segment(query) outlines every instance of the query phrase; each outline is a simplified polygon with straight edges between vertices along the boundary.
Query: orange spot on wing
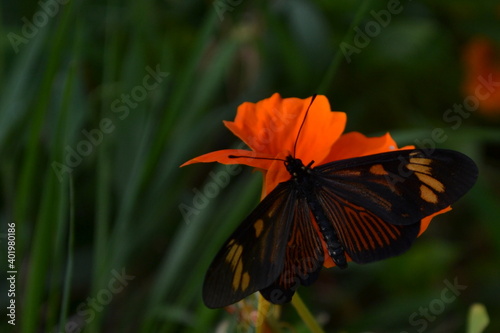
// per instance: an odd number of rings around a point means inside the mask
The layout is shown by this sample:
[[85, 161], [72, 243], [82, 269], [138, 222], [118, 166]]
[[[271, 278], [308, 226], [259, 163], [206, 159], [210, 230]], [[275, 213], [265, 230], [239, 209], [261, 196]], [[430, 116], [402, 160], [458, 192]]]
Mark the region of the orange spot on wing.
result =
[[369, 172], [375, 175], [388, 175], [388, 172], [384, 169], [383, 165], [379, 164], [374, 164], [376, 165], [371, 166], [369, 170]]

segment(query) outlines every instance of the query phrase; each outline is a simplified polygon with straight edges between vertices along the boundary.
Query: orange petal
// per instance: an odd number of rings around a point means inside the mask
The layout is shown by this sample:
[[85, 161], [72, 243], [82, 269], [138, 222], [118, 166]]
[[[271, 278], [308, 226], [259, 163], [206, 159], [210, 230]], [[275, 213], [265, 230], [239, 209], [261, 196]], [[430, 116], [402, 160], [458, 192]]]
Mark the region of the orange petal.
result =
[[[284, 152], [293, 154], [297, 141], [296, 153], [295, 157], [303, 159], [306, 164], [312, 160], [319, 161], [323, 160], [333, 144], [340, 136], [344, 129], [346, 121], [346, 113], [338, 112], [331, 112], [329, 102], [325, 96], [318, 95], [311, 106], [311, 97], [306, 99], [292, 98], [283, 98], [277, 93], [269, 98], [256, 103], [244, 103], [238, 108], [238, 112], [234, 122], [223, 122], [236, 136], [241, 138], [249, 147], [258, 152], [276, 156]], [[299, 137], [298, 133], [310, 104], [310, 110]]]
[[350, 132], [341, 136], [334, 144], [328, 158], [330, 161], [357, 157], [374, 154], [396, 150], [398, 149], [397, 143], [392, 139], [389, 133], [387, 133], [379, 137], [368, 137], [358, 132]]
[[[342, 112], [334, 112], [330, 111], [330, 106], [325, 96], [318, 95], [313, 103], [305, 120], [299, 135], [290, 136], [282, 135], [281, 137], [284, 147], [279, 150], [275, 150], [276, 158], [285, 159], [288, 155], [293, 154], [295, 147], [295, 142], [297, 142], [295, 157], [301, 159], [305, 165], [315, 160], [315, 165], [319, 165], [325, 159], [333, 144], [341, 135], [344, 129], [346, 121], [346, 114]], [[289, 180], [291, 177], [283, 163], [284, 162], [272, 164], [266, 175], [264, 193], [269, 193], [273, 189], [281, 182]], [[311, 99], [302, 100], [288, 98], [283, 100], [283, 108], [289, 109], [293, 109], [298, 103], [302, 104], [302, 119], [294, 124], [295, 128], [290, 130], [289, 133], [298, 133]]]
[[426, 230], [430, 223], [432, 219], [436, 216], [447, 212], [452, 210], [451, 206], [448, 206], [448, 207], [435, 213], [428, 216], [421, 220], [421, 224], [420, 231], [418, 235], [419, 236]]
[[[287, 181], [291, 179], [291, 175], [287, 170], [285, 166], [283, 161], [279, 160], [275, 160], [269, 167], [265, 173], [263, 192], [266, 195], [270, 193], [279, 183]], [[281, 153], [276, 157], [280, 159], [285, 159], [288, 154], [286, 153]]]
[[[266, 155], [247, 150], [233, 149], [227, 149], [208, 153], [194, 158], [184, 163], [179, 167], [181, 167], [195, 163], [201, 163], [218, 162], [224, 164], [243, 164], [254, 167], [264, 169], [268, 169], [273, 162], [273, 160], [257, 159], [254, 157], [265, 158], [273, 158], [273, 156]], [[230, 158], [231, 155], [236, 156], [247, 156], [249, 157]]]
[[282, 99], [278, 93], [274, 93], [270, 98], [255, 103], [245, 102], [239, 106], [234, 122], [225, 121], [224, 123], [232, 132], [246, 143], [253, 150], [275, 156], [285, 150], [289, 150], [293, 145], [298, 127], [297, 123], [302, 120], [303, 106], [305, 101], [297, 98], [290, 98]]
[[[316, 165], [323, 164], [330, 161], [327, 157], [336, 141], [340, 138], [345, 128], [347, 117], [344, 112], [332, 112], [330, 108], [330, 104], [325, 96], [318, 95], [311, 106], [309, 113], [305, 121], [301, 132], [297, 140], [296, 158], [301, 159], [305, 165], [314, 160]], [[307, 102], [305, 106], [307, 109]]]

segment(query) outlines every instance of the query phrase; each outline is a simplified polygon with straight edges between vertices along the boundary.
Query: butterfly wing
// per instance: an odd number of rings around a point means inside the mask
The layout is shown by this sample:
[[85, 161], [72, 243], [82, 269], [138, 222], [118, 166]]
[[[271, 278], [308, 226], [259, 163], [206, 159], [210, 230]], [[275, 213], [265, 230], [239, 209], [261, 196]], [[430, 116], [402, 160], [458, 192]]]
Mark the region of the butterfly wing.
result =
[[313, 169], [319, 180], [316, 190], [316, 196], [328, 218], [332, 223], [345, 250], [355, 262], [364, 263], [375, 261], [400, 254], [406, 251], [417, 236], [420, 228], [420, 220], [449, 206], [466, 193], [476, 181], [478, 170], [473, 161], [465, 155], [454, 151], [439, 149], [428, 155], [424, 150], [413, 149], [397, 151], [338, 161], [319, 166]]
[[279, 184], [271, 193], [269, 193], [263, 200], [232, 234], [214, 259], [206, 274], [203, 289], [203, 298], [206, 305], [211, 308], [223, 307], [236, 302], [257, 291], [261, 291], [262, 295], [271, 302], [275, 304], [281, 304], [290, 301], [296, 289], [300, 284], [308, 285], [316, 279], [324, 261], [322, 246], [319, 236], [312, 223], [312, 216], [305, 197], [300, 187], [293, 180]]
[[363, 207], [356, 205], [332, 191], [328, 186], [321, 186], [316, 191], [318, 199], [323, 209], [328, 220], [332, 223], [338, 238], [344, 249], [354, 262], [361, 263], [367, 263], [398, 255], [408, 250], [418, 234], [420, 227], [420, 221], [409, 225], [397, 225], [388, 223], [381, 218], [374, 212]]
[[305, 196], [297, 189], [299, 194], [294, 209], [292, 228], [286, 251], [284, 266], [282, 272], [278, 277], [271, 285], [260, 291], [263, 296], [269, 301], [275, 304], [281, 304], [290, 302], [295, 291], [300, 285], [310, 285], [316, 280], [323, 265], [324, 259], [322, 244], [317, 231], [313, 226], [313, 218]]
[[221, 307], [234, 303], [258, 290], [271, 302], [280, 304], [289, 301], [299, 284], [308, 285], [315, 280], [324, 260], [320, 238], [313, 225], [311, 211], [307, 202], [313, 195], [332, 224], [338, 239], [347, 253], [355, 262], [364, 263], [375, 261], [397, 255], [407, 250], [418, 235], [421, 219], [447, 207], [466, 193], [473, 185], [477, 177], [477, 167], [468, 157], [457, 152], [446, 150], [435, 150], [431, 156], [422, 150], [415, 149], [384, 153], [334, 162], [313, 168], [311, 175], [314, 181], [314, 193], [305, 192], [293, 181], [282, 182], [266, 197], [232, 235], [214, 259], [206, 275], [203, 290], [203, 298], [207, 306], [212, 308]]
[[294, 206], [297, 193], [291, 189], [292, 182], [285, 182], [279, 184], [272, 192], [268, 194], [247, 218], [241, 224], [229, 238], [212, 262], [206, 274], [203, 287], [203, 299], [206, 305], [211, 308], [223, 307], [232, 304], [249, 295], [268, 286], [276, 280], [283, 270], [287, 243], [294, 219]]

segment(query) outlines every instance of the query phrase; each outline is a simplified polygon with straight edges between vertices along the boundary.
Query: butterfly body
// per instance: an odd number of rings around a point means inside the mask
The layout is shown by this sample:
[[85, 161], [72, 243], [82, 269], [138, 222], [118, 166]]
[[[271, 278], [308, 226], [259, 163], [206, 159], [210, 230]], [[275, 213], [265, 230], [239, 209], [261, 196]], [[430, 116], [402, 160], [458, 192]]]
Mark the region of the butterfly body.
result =
[[313, 161], [305, 166], [300, 159], [288, 155], [284, 166], [290, 174], [290, 179], [277, 185], [260, 203], [231, 235], [214, 259], [206, 274], [203, 289], [203, 298], [206, 305], [212, 308], [227, 306], [257, 291], [272, 303], [282, 304], [290, 301], [296, 289], [301, 285], [309, 285], [315, 281], [326, 260], [331, 258], [338, 267], [347, 267], [346, 255], [355, 263], [368, 263], [396, 256], [408, 250], [419, 234], [422, 219], [444, 209], [464, 195], [476, 181], [478, 171], [474, 162], [465, 155], [451, 150], [437, 149], [430, 153], [424, 150], [408, 149], [341, 160], [312, 167]]
[[332, 225], [328, 220], [324, 212], [315, 195], [314, 190], [321, 182], [320, 177], [311, 166], [315, 161], [311, 161], [306, 167], [300, 159], [297, 159], [289, 155], [285, 162], [285, 167], [292, 177], [292, 180], [296, 183], [295, 190], [304, 196], [326, 244], [328, 253], [332, 259], [339, 268], [347, 268], [347, 263], [344, 250]]

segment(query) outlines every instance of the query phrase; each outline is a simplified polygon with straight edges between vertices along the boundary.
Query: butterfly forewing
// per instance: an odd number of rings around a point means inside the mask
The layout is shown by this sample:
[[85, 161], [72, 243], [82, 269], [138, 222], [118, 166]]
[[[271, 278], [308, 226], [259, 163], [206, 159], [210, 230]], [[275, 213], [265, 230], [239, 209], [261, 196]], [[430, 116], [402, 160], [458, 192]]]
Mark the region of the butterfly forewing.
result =
[[229, 238], [212, 262], [206, 274], [203, 289], [203, 298], [206, 305], [211, 308], [223, 307], [232, 304], [249, 295], [268, 286], [276, 280], [283, 270], [288, 236], [292, 227], [294, 208], [296, 200], [295, 192], [290, 190], [291, 183], [281, 183], [266, 197], [242, 223]]
[[323, 187], [332, 191], [338, 196], [351, 204], [368, 210], [387, 223], [399, 225], [408, 225], [416, 223], [423, 218], [447, 207], [456, 201], [468, 191], [476, 181], [478, 171], [474, 162], [466, 156], [455, 151], [440, 149], [434, 150], [432, 154], [426, 154], [425, 150], [414, 149], [390, 152], [338, 161], [319, 166], [313, 169], [319, 173], [323, 181]]

